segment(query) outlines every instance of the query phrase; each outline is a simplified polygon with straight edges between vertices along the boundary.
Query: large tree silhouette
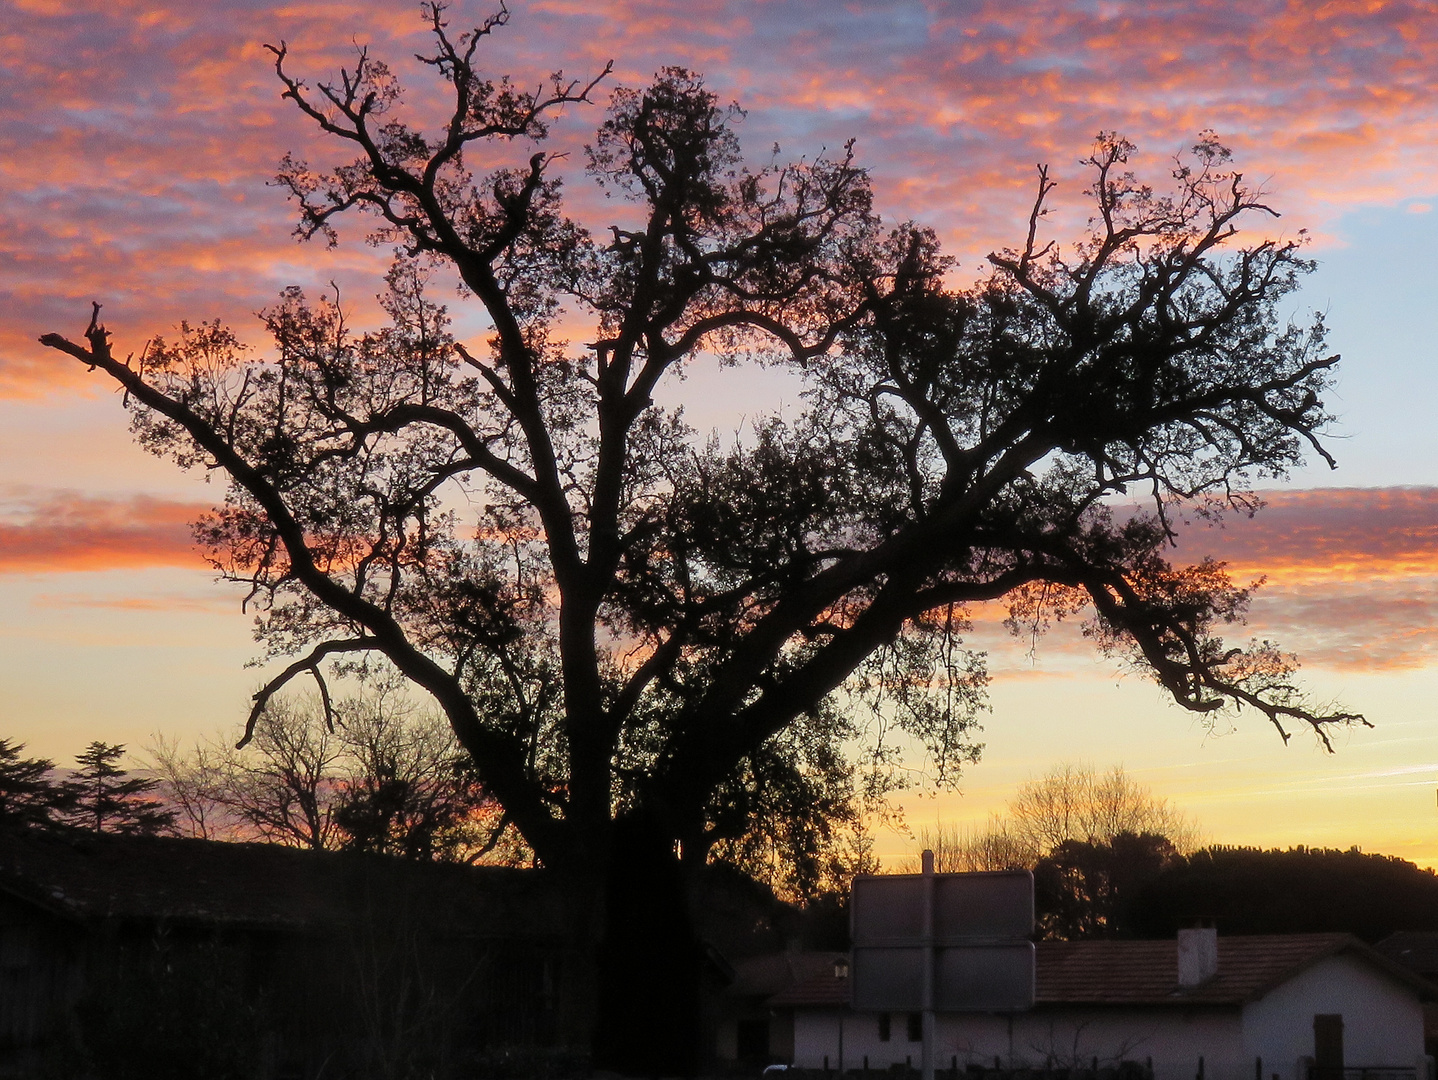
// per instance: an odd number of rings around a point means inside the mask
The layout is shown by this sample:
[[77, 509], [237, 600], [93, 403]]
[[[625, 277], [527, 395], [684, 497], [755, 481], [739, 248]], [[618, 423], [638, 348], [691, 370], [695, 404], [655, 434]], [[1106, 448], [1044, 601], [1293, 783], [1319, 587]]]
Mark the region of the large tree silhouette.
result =
[[[743, 164], [729, 110], [689, 72], [669, 68], [644, 90], [618, 89], [588, 153], [589, 174], [625, 207], [618, 223], [594, 235], [566, 216], [543, 142], [555, 111], [590, 100], [596, 84], [560, 79], [536, 93], [482, 75], [475, 55], [506, 15], [456, 36], [433, 8], [431, 66], [452, 97], [449, 124], [431, 136], [405, 124], [393, 74], [364, 51], [337, 82], [307, 86], [274, 49], [284, 96], [355, 157], [326, 171], [287, 157], [280, 176], [301, 209], [301, 235], [334, 238], [333, 223], [355, 210], [374, 216], [378, 241], [405, 249], [383, 297], [391, 322], [376, 333], [352, 333], [336, 304], [291, 292], [265, 316], [275, 351], [256, 357], [220, 325], [200, 324], [120, 360], [96, 312], [83, 341], [41, 339], [119, 382], [145, 447], [229, 475], [230, 493], [198, 533], [223, 572], [249, 584], [270, 649], [295, 658], [256, 699], [336, 658], [380, 656], [439, 703], [507, 817], [571, 895], [577, 956], [564, 1023], [610, 1064], [671, 1072], [692, 1052], [700, 955], [683, 898], [707, 852], [777, 806], [772, 785], [859, 767], [880, 790], [900, 735], [922, 749], [929, 778], [949, 783], [967, 758], [985, 681], [981, 659], [962, 648], [966, 604], [1003, 599], [1025, 626], [1086, 609], [1098, 648], [1131, 657], [1186, 708], [1205, 715], [1238, 708], [1319, 732], [1356, 716], [1310, 709], [1291, 678], [1292, 661], [1266, 642], [1234, 649], [1218, 633], [1242, 617], [1248, 597], [1214, 563], [1175, 568], [1164, 556], [1171, 502], [1210, 498], [1248, 509], [1245, 484], [1282, 474], [1318, 443], [1329, 368], [1321, 324], [1284, 326], [1275, 309], [1306, 268], [1297, 241], [1237, 241], [1238, 223], [1269, 212], [1211, 137], [1202, 139], [1164, 197], [1131, 178], [1126, 141], [1102, 136], [1090, 161], [1093, 229], [1072, 248], [1039, 237], [1052, 180], [1043, 170], [1026, 237], [974, 287], [951, 290], [934, 234], [917, 227], [882, 228], [852, 153], [754, 169]], [[701, 440], [653, 396], [704, 351], [789, 365], [809, 391], [801, 414], [764, 420], [731, 447]], [[493, 328], [482, 349], [459, 343], [422, 287], [430, 274], [456, 274]], [[1104, 500], [1134, 490], [1152, 497], [1151, 512], [1115, 517]], [[560, 337], [561, 320], [592, 324], [580, 341]]]

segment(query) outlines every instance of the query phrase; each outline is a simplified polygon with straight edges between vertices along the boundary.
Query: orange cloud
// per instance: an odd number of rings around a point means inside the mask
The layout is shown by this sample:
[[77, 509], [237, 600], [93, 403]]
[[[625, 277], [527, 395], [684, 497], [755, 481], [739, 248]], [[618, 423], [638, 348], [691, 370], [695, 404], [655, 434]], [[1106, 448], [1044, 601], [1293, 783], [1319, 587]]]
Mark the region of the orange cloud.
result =
[[1269, 637], [1296, 654], [1305, 665], [1367, 671], [1400, 670], [1428, 666], [1438, 659], [1438, 576], [1397, 581], [1327, 583], [1301, 588], [1265, 588], [1256, 595], [1248, 627], [1255, 636]]
[[1438, 658], [1438, 487], [1397, 487], [1373, 489], [1319, 489], [1263, 492], [1265, 507], [1253, 518], [1230, 518], [1221, 529], [1199, 526], [1185, 529], [1177, 553], [1182, 560], [1208, 554], [1226, 561], [1237, 580], [1264, 576], [1267, 584], [1255, 594], [1249, 628], [1255, 635], [1274, 637], [1309, 665], [1369, 670], [1423, 667]]
[[[1274, 638], [1309, 665], [1366, 670], [1414, 668], [1438, 661], [1438, 488], [1300, 490], [1263, 493], [1267, 505], [1255, 518], [1231, 518], [1223, 529], [1192, 525], [1184, 531], [1175, 559], [1189, 562], [1210, 554], [1226, 560], [1238, 581], [1265, 575], [1268, 583], [1255, 594], [1249, 625], [1231, 629], [1226, 636], [1240, 642], [1250, 636]], [[197, 568], [205, 565], [191, 539], [189, 523], [208, 511], [208, 505], [138, 495], [124, 498], [88, 496], [72, 492], [17, 490], [0, 497], [0, 574], [32, 574], [170, 566]], [[991, 651], [995, 671], [1008, 675], [1058, 673], [1091, 648], [1072, 625], [1059, 627], [1037, 641], [1010, 636], [1000, 624], [1006, 613], [1001, 604], [987, 604], [973, 610], [970, 644]], [[40, 597], [47, 606], [141, 607], [170, 606], [170, 601], [95, 598], [76, 592]]]
[[69, 572], [164, 566], [197, 567], [204, 565], [191, 537], [189, 524], [209, 507], [137, 495], [125, 499], [91, 497], [69, 492], [21, 492], [6, 499], [0, 514], [0, 574]]
[[1209, 555], [1226, 561], [1236, 578], [1265, 575], [1273, 585], [1295, 586], [1312, 583], [1391, 580], [1438, 575], [1438, 487], [1398, 487], [1386, 488], [1289, 490], [1262, 492], [1264, 506], [1254, 518], [1228, 517], [1220, 528], [1192, 524], [1182, 532], [1178, 550], [1183, 559]]
[[160, 595], [140, 597], [135, 596], [101, 597], [70, 593], [60, 594], [42, 594], [35, 596], [32, 602], [37, 607], [53, 609], [93, 609], [132, 612], [154, 612], [163, 614], [178, 611], [233, 613], [235, 606], [228, 597], [218, 594], [211, 596], [201, 596], [170, 592]]
[[[1262, 492], [1265, 506], [1253, 518], [1230, 517], [1219, 527], [1194, 522], [1183, 527], [1173, 561], [1182, 564], [1211, 556], [1225, 561], [1233, 578], [1241, 584], [1263, 577], [1265, 584], [1254, 592], [1247, 624], [1222, 630], [1233, 644], [1256, 638], [1273, 639], [1307, 666], [1368, 671], [1414, 669], [1438, 662], [1438, 488], [1398, 487], [1370, 489], [1317, 489]], [[1055, 627], [1034, 642], [1028, 634], [1009, 635], [999, 626], [1007, 612], [1002, 602], [978, 606], [971, 615], [970, 645], [989, 651], [993, 668], [1005, 677], [1065, 676], [1078, 657], [1092, 655], [1092, 647], [1070, 623]]]

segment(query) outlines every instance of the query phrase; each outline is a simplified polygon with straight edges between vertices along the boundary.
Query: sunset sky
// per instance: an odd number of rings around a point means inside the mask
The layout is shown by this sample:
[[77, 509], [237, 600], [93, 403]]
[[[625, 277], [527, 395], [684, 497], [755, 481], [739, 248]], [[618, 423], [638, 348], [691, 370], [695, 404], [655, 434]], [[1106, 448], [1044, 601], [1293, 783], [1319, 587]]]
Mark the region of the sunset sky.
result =
[[[1171, 156], [1211, 127], [1284, 216], [1269, 229], [1310, 233], [1318, 268], [1292, 309], [1324, 312], [1342, 362], [1333, 401], [1335, 472], [1313, 463], [1273, 492], [1258, 519], [1186, 532], [1180, 555], [1224, 557], [1241, 579], [1267, 577], [1247, 631], [1298, 652], [1314, 693], [1368, 714], [1375, 727], [1340, 732], [1331, 756], [1300, 730], [1289, 745], [1253, 715], [1215, 732], [1165, 703], [1152, 685], [1095, 657], [1068, 627], [1030, 649], [981, 617], [974, 633], [995, 674], [984, 756], [957, 794], [905, 800], [912, 826], [983, 819], [1024, 779], [1062, 761], [1118, 764], [1193, 815], [1213, 842], [1359, 846], [1438, 866], [1438, 441], [1438, 268], [1438, 16], [1430, 2], [1137, 2], [633, 2], [512, 0], [512, 23], [493, 39], [489, 67], [529, 84], [556, 68], [584, 77], [615, 61], [614, 85], [639, 85], [663, 64], [688, 65], [748, 111], [739, 133], [755, 161], [835, 150], [853, 136], [886, 220], [918, 219], [938, 228], [962, 278], [980, 273], [986, 252], [1019, 240], [1039, 161], [1060, 180], [1055, 235], [1081, 224], [1082, 157], [1098, 130], [1119, 130], [1140, 145], [1139, 171], [1161, 183]], [[46, 331], [78, 337], [98, 299], [121, 356], [181, 320], [222, 319], [258, 343], [254, 314], [291, 283], [316, 291], [333, 280], [366, 319], [388, 255], [365, 246], [361, 227], [343, 228], [337, 249], [294, 242], [292, 208], [268, 181], [285, 150], [325, 163], [332, 155], [280, 96], [263, 42], [287, 41], [295, 70], [321, 80], [365, 43], [408, 80], [414, 113], [433, 116], [438, 100], [412, 55], [428, 45], [415, 3], [0, 0], [0, 171], [0, 732], [65, 762], [91, 738], [143, 746], [156, 731], [185, 736], [234, 727], [263, 672], [244, 665], [257, 651], [234, 589], [215, 583], [190, 544], [188, 524], [223, 491], [141, 452], [109, 382], [35, 342]], [[730, 429], [792, 391], [777, 377], [702, 369], [665, 400], [690, 400], [690, 422]], [[602, 227], [606, 208], [572, 155], [567, 164], [573, 212]], [[603, 111], [576, 107], [557, 126], [558, 143], [578, 150]], [[469, 1], [450, 8], [453, 24], [477, 22], [489, 9]], [[480, 338], [484, 324], [454, 301], [460, 334]], [[882, 835], [881, 854], [902, 852], [902, 837]]]

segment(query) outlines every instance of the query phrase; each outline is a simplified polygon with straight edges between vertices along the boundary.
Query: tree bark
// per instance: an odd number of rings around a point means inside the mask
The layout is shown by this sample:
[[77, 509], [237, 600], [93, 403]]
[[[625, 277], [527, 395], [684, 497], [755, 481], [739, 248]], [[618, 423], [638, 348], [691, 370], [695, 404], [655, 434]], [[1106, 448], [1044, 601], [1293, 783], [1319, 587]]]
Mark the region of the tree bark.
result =
[[692, 912], [683, 869], [671, 839], [648, 813], [638, 812], [619, 818], [614, 824], [605, 901], [604, 937], [597, 954], [597, 1022], [593, 1043], [594, 1065], [627, 1075], [645, 1077], [694, 1075], [700, 1063], [701, 1039], [700, 1006], [703, 954]]

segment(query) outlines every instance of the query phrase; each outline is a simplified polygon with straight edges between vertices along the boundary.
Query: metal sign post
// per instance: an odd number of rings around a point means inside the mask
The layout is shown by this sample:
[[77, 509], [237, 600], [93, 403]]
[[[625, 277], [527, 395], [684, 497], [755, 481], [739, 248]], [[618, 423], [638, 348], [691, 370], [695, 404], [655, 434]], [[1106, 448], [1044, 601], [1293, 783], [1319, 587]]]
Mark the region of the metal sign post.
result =
[[921, 874], [865, 876], [854, 878], [850, 908], [853, 947], [850, 967], [851, 1006], [859, 1011], [920, 1013], [922, 1024], [922, 1064], [924, 1080], [933, 1080], [936, 1051], [936, 1011], [1006, 1012], [1029, 1009], [1034, 1000], [1034, 946], [1028, 939], [1034, 924], [1033, 879], [1029, 871], [935, 874], [932, 852], [925, 851]]
[[922, 986], [922, 1029], [921, 1064], [922, 1080], [934, 1080], [934, 1048], [935, 1034], [934, 996], [935, 960], [934, 953], [935, 861], [933, 851], [925, 849], [922, 854], [923, 902], [924, 917], [923, 921]]

